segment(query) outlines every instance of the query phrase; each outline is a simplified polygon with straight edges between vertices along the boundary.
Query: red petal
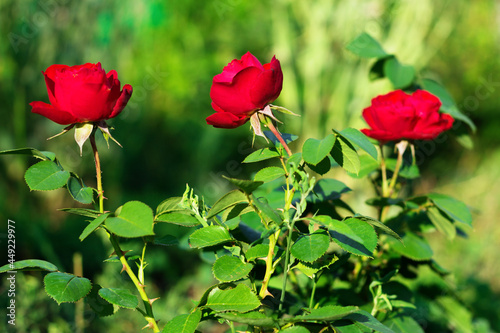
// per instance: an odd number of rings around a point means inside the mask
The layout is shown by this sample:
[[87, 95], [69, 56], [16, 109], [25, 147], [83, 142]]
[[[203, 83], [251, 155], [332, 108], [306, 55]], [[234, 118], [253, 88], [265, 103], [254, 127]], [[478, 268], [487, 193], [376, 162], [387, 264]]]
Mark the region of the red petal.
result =
[[229, 129], [238, 127], [244, 124], [248, 121], [249, 117], [243, 116], [244, 117], [239, 117], [227, 112], [218, 112], [213, 114], [206, 118], [207, 124], [212, 125], [217, 128], [227, 128]]
[[132, 86], [126, 83], [123, 87], [121, 94], [117, 101], [109, 118], [113, 118], [117, 116], [124, 109], [128, 102], [132, 94], [133, 90]]
[[264, 65], [265, 70], [258, 76], [253, 87], [250, 92], [250, 96], [253, 103], [261, 108], [263, 108], [267, 104], [273, 102], [279, 95], [282, 89], [283, 79], [283, 74], [281, 68], [280, 63], [274, 56], [271, 63]]
[[80, 121], [68, 112], [57, 109], [53, 106], [49, 104], [42, 102], [36, 101], [29, 104], [32, 108], [32, 112], [39, 114], [57, 123], [62, 125], [66, 125], [79, 122]]

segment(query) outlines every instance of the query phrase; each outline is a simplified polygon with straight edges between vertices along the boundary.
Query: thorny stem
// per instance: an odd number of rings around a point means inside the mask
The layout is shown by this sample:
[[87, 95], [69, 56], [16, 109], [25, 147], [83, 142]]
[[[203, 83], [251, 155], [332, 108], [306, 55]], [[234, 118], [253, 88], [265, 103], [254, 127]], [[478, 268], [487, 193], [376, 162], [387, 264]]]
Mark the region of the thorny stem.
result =
[[[146, 312], [140, 311], [144, 316], [148, 323], [148, 327], [152, 329], [154, 333], [161, 332], [154, 317], [152, 309], [152, 304], [144, 288], [145, 286], [141, 284], [128, 263], [123, 251], [122, 251], [118, 242], [118, 238], [113, 234], [108, 232], [108, 236], [116, 254], [123, 266], [123, 270], [125, 270], [137, 289], [143, 301]], [[90, 136], [90, 140], [94, 155], [96, 169], [97, 183], [97, 188], [99, 199], [99, 212], [104, 213], [104, 206], [103, 204], [104, 198], [102, 186], [102, 174], [99, 155], [95, 140], [95, 132], [94, 130]]]

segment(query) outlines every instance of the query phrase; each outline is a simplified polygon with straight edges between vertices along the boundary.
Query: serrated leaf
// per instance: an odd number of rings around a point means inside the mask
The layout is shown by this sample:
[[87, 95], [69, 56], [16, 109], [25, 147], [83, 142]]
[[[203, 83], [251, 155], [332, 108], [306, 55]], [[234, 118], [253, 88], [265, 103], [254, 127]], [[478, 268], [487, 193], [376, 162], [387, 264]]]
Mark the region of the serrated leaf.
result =
[[340, 198], [342, 194], [352, 190], [342, 182], [335, 179], [330, 179], [321, 179], [315, 184], [312, 192], [307, 196], [307, 201], [314, 203], [318, 203], [323, 202], [330, 200], [335, 200]]
[[336, 140], [335, 139], [335, 135], [331, 134], [321, 140], [310, 138], [305, 141], [302, 148], [302, 157], [304, 161], [315, 166], [325, 158], [327, 157], [332, 149]]
[[73, 199], [83, 204], [89, 204], [93, 202], [93, 188], [85, 186], [75, 177], [69, 177], [67, 184], [67, 188], [69, 192]]
[[278, 178], [285, 175], [285, 171], [283, 168], [271, 166], [272, 167], [267, 167], [260, 170], [256, 173], [254, 177], [254, 181], [258, 181], [264, 183], [269, 182]]
[[292, 268], [298, 269], [307, 276], [312, 279], [316, 273], [322, 270], [326, 269], [337, 261], [339, 260], [337, 256], [333, 255], [334, 256], [329, 256], [327, 255], [312, 263], [308, 263], [300, 261]]
[[55, 300], [59, 304], [66, 302], [75, 302], [84, 297], [91, 291], [91, 283], [88, 279], [70, 274], [58, 272], [54, 272], [46, 275], [44, 279], [45, 290], [49, 296]]
[[101, 225], [106, 219], [110, 214], [111, 213], [106, 213], [99, 216], [89, 223], [85, 229], [84, 229], [79, 237], [80, 241], [82, 241], [87, 237]]
[[156, 215], [158, 216], [164, 213], [173, 211], [177, 210], [181, 210], [185, 209], [179, 206], [182, 201], [182, 197], [172, 197], [166, 199], [159, 204], [156, 210]]
[[295, 322], [300, 321], [333, 321], [338, 320], [344, 318], [349, 315], [356, 313], [360, 309], [355, 306], [336, 306], [330, 305], [315, 309], [314, 309], [308, 314], [304, 315], [296, 316], [289, 321]]
[[161, 333], [194, 333], [201, 319], [202, 313], [199, 308], [193, 312], [189, 314], [185, 314], [179, 315], [175, 317], [167, 323]]
[[442, 213], [437, 207], [429, 207], [427, 210], [427, 215], [435, 227], [439, 231], [446, 236], [449, 240], [453, 240], [456, 235], [456, 229], [453, 223], [444, 215]]
[[353, 128], [346, 128], [339, 132], [334, 130], [334, 132], [340, 135], [346, 139], [353, 143], [369, 154], [376, 161], [378, 157], [377, 149], [370, 141], [367, 136], [358, 130]]
[[131, 293], [128, 289], [118, 288], [101, 288], [98, 293], [101, 297], [110, 303], [114, 304], [121, 307], [131, 309], [135, 309], [138, 305], [138, 300], [137, 296]]
[[355, 217], [356, 218], [366, 222], [373, 226], [381, 229], [388, 234], [395, 238], [401, 242], [403, 242], [402, 238], [395, 232], [393, 230], [383, 223], [375, 219], [369, 217], [356, 214]]
[[38, 158], [42, 160], [52, 160], [52, 162], [55, 158], [55, 154], [53, 152], [45, 151], [40, 151], [34, 148], [28, 147], [26, 148], [22, 148], [6, 150], [0, 151], [0, 155], [7, 155], [11, 154], [16, 155], [29, 155]]
[[88, 217], [92, 218], [96, 218], [101, 215], [101, 212], [95, 210], [84, 208], [63, 208], [58, 210], [61, 211], [76, 215]]
[[33, 259], [26, 260], [16, 261], [11, 264], [7, 264], [0, 267], [0, 273], [4, 273], [8, 271], [36, 271], [40, 270], [49, 271], [56, 271], [59, 269], [55, 265], [49, 262], [43, 260]]
[[264, 327], [276, 327], [276, 320], [272, 317], [268, 316], [267, 314], [256, 311], [251, 312], [244, 313], [230, 312], [225, 312], [217, 313], [217, 316], [230, 321], [244, 324], [253, 326]]
[[261, 181], [244, 180], [226, 177], [227, 176], [223, 176], [223, 178], [227, 179], [229, 181], [234, 185], [247, 194], [250, 194], [263, 184], [263, 182]]
[[384, 321], [384, 325], [391, 329], [396, 333], [406, 333], [410, 332], [415, 333], [424, 333], [424, 331], [421, 327], [411, 316], [400, 315], [393, 318]]
[[242, 284], [238, 284], [235, 288], [222, 290], [218, 288], [213, 289], [208, 296], [206, 306], [216, 312], [233, 311], [244, 313], [255, 309], [260, 306], [260, 302], [256, 294], [250, 290], [250, 288]]
[[269, 249], [269, 245], [267, 244], [258, 244], [251, 247], [246, 251], [245, 256], [247, 261], [252, 261], [257, 259], [266, 257], [268, 255]]
[[196, 217], [192, 211], [186, 209], [184, 210], [180, 210], [170, 211], [162, 214], [157, 217], [155, 221], [169, 223], [178, 225], [186, 227], [193, 227], [197, 226], [201, 224], [197, 217]]
[[238, 190], [233, 190], [222, 197], [214, 204], [207, 214], [207, 220], [215, 216], [223, 211], [232, 207], [240, 203], [248, 203], [248, 200], [246, 196], [242, 191]]
[[143, 203], [138, 201], [131, 201], [126, 203], [115, 211], [115, 217], [107, 217], [105, 224], [108, 230], [121, 237], [131, 238], [152, 235], [154, 235], [153, 228], [153, 213], [150, 207]]
[[439, 209], [445, 213], [452, 219], [456, 221], [461, 222], [470, 226], [472, 225], [472, 216], [469, 209], [464, 203], [449, 196], [435, 193], [432, 193], [427, 196]]
[[331, 151], [331, 155], [336, 162], [343, 168], [348, 172], [358, 174], [360, 170], [360, 160], [358, 155], [355, 149], [350, 142], [341, 136], [337, 136], [335, 143]]
[[95, 284], [92, 287], [91, 292], [87, 295], [85, 299], [94, 312], [99, 316], [103, 317], [112, 315], [114, 313], [114, 309], [113, 305], [102, 298], [98, 293], [102, 286]]
[[387, 54], [376, 40], [367, 33], [364, 32], [359, 35], [345, 47], [348, 49], [348, 50], [361, 57], [370, 58], [383, 58], [388, 56], [390, 54]]
[[54, 162], [48, 160], [39, 162], [33, 165], [26, 171], [25, 176], [25, 180], [27, 184], [31, 190], [36, 190], [43, 191], [54, 190], [63, 187], [67, 182], [70, 176], [69, 172], [64, 170]]
[[[357, 255], [372, 257], [374, 251], [377, 245], [378, 239], [375, 231], [371, 225], [364, 221], [354, 218], [348, 218], [342, 221], [336, 220], [323, 216], [323, 223], [327, 226], [334, 241], [344, 250]], [[315, 220], [319, 219], [315, 216]]]
[[432, 258], [433, 252], [427, 241], [423, 238], [418, 236], [411, 232], [406, 232], [402, 237], [404, 245], [392, 239], [387, 239], [388, 242], [394, 250], [398, 253], [411, 259], [419, 261], [428, 260]]
[[272, 221], [278, 225], [281, 225], [282, 221], [282, 219], [278, 213], [269, 205], [266, 198], [257, 198], [253, 196], [252, 197], [252, 201], [253, 203], [258, 209], [260, 211], [266, 216], [270, 218]]
[[253, 268], [253, 264], [242, 262], [238, 257], [226, 255], [218, 258], [215, 262], [212, 269], [214, 275], [219, 281], [224, 282], [232, 282], [243, 278], [247, 276]]
[[189, 242], [192, 248], [202, 248], [212, 246], [223, 243], [228, 242], [233, 240], [227, 229], [221, 226], [214, 225], [199, 229], [194, 231], [189, 238]]
[[276, 148], [263, 148], [253, 152], [244, 159], [242, 163], [251, 163], [265, 160], [281, 156], [280, 155], [277, 151]]
[[399, 62], [396, 57], [392, 56], [384, 60], [383, 70], [385, 75], [391, 82], [395, 90], [396, 89], [401, 89], [407, 87], [412, 84], [412, 83], [415, 78], [415, 67], [408, 65], [404, 65]]
[[291, 247], [291, 252], [294, 257], [302, 261], [308, 262], [312, 262], [316, 260], [325, 254], [328, 249], [330, 241], [330, 236], [324, 231], [317, 231], [317, 232], [299, 237]]
[[346, 318], [350, 320], [354, 321], [360, 324], [365, 327], [375, 330], [376, 332], [385, 333], [396, 333], [389, 328], [381, 323], [376, 319], [369, 313], [363, 310], [358, 310], [356, 313], [348, 315]]

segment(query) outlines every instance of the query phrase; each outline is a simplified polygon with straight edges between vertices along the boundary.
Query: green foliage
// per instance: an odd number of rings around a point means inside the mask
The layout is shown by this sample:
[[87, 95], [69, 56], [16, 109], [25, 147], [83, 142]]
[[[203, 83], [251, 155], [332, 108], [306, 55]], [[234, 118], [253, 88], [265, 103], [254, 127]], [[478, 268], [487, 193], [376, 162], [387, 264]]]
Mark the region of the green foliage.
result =
[[56, 271], [59, 269], [55, 265], [49, 262], [43, 260], [33, 259], [26, 260], [16, 261], [11, 264], [7, 264], [0, 267], [0, 273], [4, 273], [10, 271], [34, 271], [38, 270], [49, 271]]
[[67, 182], [70, 177], [70, 173], [64, 170], [58, 165], [52, 161], [45, 161], [39, 162], [28, 169], [25, 174], [25, 180], [31, 190], [45, 191], [58, 189], [64, 186]]
[[214, 225], [199, 229], [195, 231], [190, 235], [189, 240], [191, 247], [196, 248], [201, 248], [208, 247], [232, 241], [232, 238], [227, 229], [221, 226]]
[[249, 274], [253, 267], [253, 265], [248, 263], [242, 262], [241, 259], [233, 256], [222, 256], [216, 260], [213, 266], [213, 274], [219, 281], [224, 282], [231, 282], [239, 280], [245, 277]]
[[65, 273], [53, 272], [46, 275], [44, 279], [45, 290], [49, 296], [55, 300], [59, 304], [65, 302], [75, 302], [84, 297], [89, 293], [92, 287], [91, 283], [88, 279]]
[[213, 289], [208, 296], [205, 306], [216, 312], [237, 311], [235, 312], [244, 313], [256, 309], [261, 304], [257, 296], [249, 287], [243, 284], [239, 284], [233, 288], [221, 289], [217, 287]]
[[101, 288], [98, 292], [99, 296], [100, 296], [105, 300], [110, 303], [116, 305], [120, 307], [131, 309], [135, 309], [138, 305], [138, 300], [136, 296], [131, 293], [128, 289], [114, 288]]
[[131, 238], [152, 235], [154, 235], [153, 228], [153, 213], [150, 207], [139, 201], [130, 201], [119, 207], [115, 212], [113, 216], [106, 218], [105, 223], [106, 228], [117, 235], [123, 237]]
[[194, 333], [201, 319], [202, 313], [200, 309], [198, 309], [193, 312], [189, 314], [183, 314], [176, 317], [167, 323], [162, 331], [166, 333], [172, 332], [185, 333]]

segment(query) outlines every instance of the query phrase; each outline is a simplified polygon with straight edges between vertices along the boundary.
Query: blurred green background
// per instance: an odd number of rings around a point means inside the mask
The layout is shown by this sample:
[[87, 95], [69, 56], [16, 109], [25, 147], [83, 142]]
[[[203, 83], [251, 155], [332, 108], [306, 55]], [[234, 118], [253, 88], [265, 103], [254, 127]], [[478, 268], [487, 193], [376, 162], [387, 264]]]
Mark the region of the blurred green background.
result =
[[[90, 145], [86, 144], [81, 158], [71, 133], [49, 141], [45, 139], [63, 130], [61, 126], [32, 113], [28, 104], [33, 101], [48, 101], [42, 70], [55, 63], [70, 65], [100, 62], [107, 71], [115, 68], [122, 84], [130, 83], [135, 91], [123, 114], [108, 123], [117, 129], [112, 134], [124, 146], [123, 150], [112, 143], [108, 150], [100, 139], [107, 210], [111, 210], [134, 198], [154, 207], [167, 197], [182, 195], [187, 182], [210, 204], [231, 187], [221, 178], [222, 174], [238, 178], [248, 177], [253, 169], [240, 163], [251, 150], [252, 141], [248, 125], [231, 131], [206, 126], [205, 118], [212, 113], [209, 94], [212, 79], [229, 61], [250, 51], [265, 64], [274, 54], [280, 60], [284, 74], [283, 92], [275, 103], [300, 114], [301, 118], [285, 117], [283, 131], [300, 135], [302, 141], [309, 137], [320, 138], [333, 128], [365, 127], [360, 111], [378, 94], [391, 90], [388, 80], [369, 81], [367, 74], [372, 62], [355, 57], [344, 46], [364, 30], [381, 42], [386, 51], [396, 54], [401, 62], [415, 66], [421, 76], [438, 80], [450, 91], [463, 112], [478, 124], [478, 131], [473, 137], [474, 149], [466, 150], [452, 138], [423, 150], [426, 157], [421, 166], [424, 179], [416, 183], [415, 192], [433, 191], [452, 195], [470, 205], [475, 214], [475, 227], [468, 238], [450, 242], [437, 234], [433, 241], [440, 263], [454, 272], [458, 292], [473, 312], [489, 319], [494, 329], [500, 332], [500, 264], [497, 258], [500, 230], [496, 225], [500, 212], [500, 123], [499, 110], [500, 68], [498, 48], [500, 37], [500, 6], [493, 0], [464, 1], [300, 0], [255, 1], [232, 0], [135, 1], [1, 0], [0, 5], [0, 150], [29, 146], [55, 152], [65, 168], [79, 174], [88, 185], [96, 186]], [[16, 260], [35, 258], [51, 261], [62, 270], [73, 271], [73, 254], [82, 253], [84, 275], [106, 287], [115, 285], [124, 279], [117, 264], [101, 264], [109, 250], [95, 234], [80, 244], [78, 236], [87, 223], [83, 219], [58, 212], [58, 208], [76, 206], [65, 190], [31, 194], [23, 180], [24, 171], [33, 161], [23, 157], [3, 155], [0, 159], [0, 230], [3, 264], [7, 218], [16, 221]], [[207, 286], [214, 282], [208, 265], [202, 265], [196, 253], [173, 248], [149, 248], [150, 265], [148, 269], [151, 294], [162, 298], [154, 304], [157, 316], [164, 323], [175, 315], [186, 312]], [[74, 304], [64, 304], [59, 307], [44, 294], [41, 274], [17, 274], [17, 332], [75, 332]], [[96, 318], [87, 307], [85, 313], [87, 332], [135, 332], [144, 324], [139, 315], [119, 310], [116, 318]], [[347, 199], [356, 210], [371, 214], [363, 199], [372, 194], [366, 181], [350, 179], [339, 169], [330, 176], [339, 178], [357, 191]], [[6, 283], [1, 279], [0, 306], [7, 304]], [[170, 227], [169, 232], [182, 235], [183, 229]], [[201, 328], [203, 332], [218, 332], [209, 326]], [[125, 248], [137, 249], [136, 244], [130, 243]]]

